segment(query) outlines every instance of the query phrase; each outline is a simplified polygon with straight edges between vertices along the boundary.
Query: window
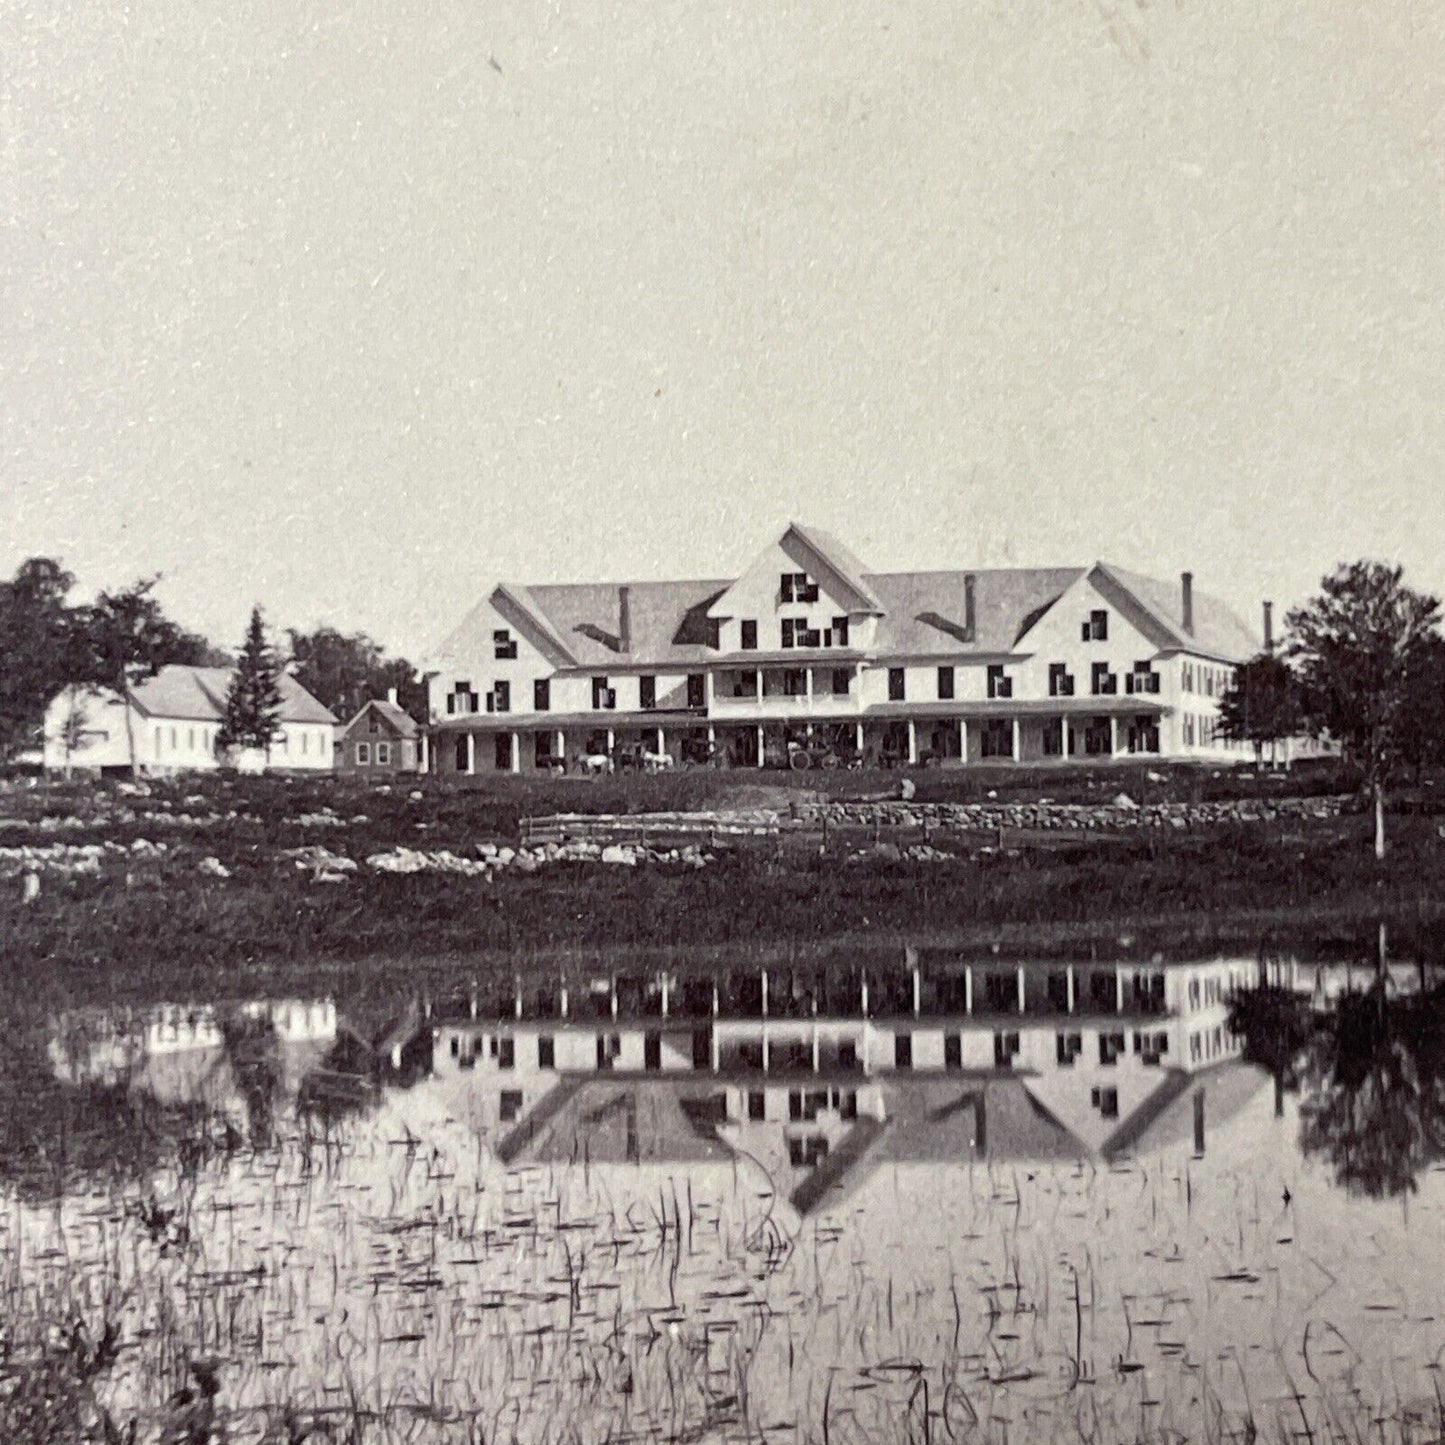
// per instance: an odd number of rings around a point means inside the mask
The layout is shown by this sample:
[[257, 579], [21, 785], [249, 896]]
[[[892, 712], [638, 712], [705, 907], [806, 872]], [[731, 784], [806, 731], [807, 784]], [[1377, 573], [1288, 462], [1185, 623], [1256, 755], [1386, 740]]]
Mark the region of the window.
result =
[[170, 729], [170, 748], [174, 751], [178, 747], [177, 738], [177, 728], [173, 725]]
[[379, 741], [375, 748], [375, 756], [377, 765], [391, 765], [391, 744], [386, 741]]
[[847, 668], [834, 668], [831, 675], [832, 693], [836, 696], [846, 696], [850, 693], [851, 681], [851, 674]]
[[518, 1090], [503, 1090], [500, 1096], [500, 1122], [504, 1124], [516, 1122], [523, 1108], [524, 1098], [523, 1092]]
[[656, 708], [656, 677], [652, 675], [641, 675], [639, 679], [639, 705], [642, 710], [652, 710]]
[[607, 677], [601, 676], [592, 678], [592, 705], [594, 710], [608, 710], [615, 709], [616, 703], [615, 690], [609, 686]]
[[1043, 751], [1045, 756], [1054, 757], [1061, 757], [1065, 755], [1066, 726], [1063, 719], [1045, 719], [1043, 731]]
[[962, 1068], [962, 1037], [960, 1033], [951, 1032], [944, 1035], [944, 1063], [946, 1069], [957, 1070]]
[[1091, 688], [1093, 695], [1114, 695], [1117, 691], [1117, 676], [1111, 672], [1107, 662], [1097, 662], [1092, 665], [1091, 674]]
[[937, 670], [938, 696], [939, 700], [952, 700], [955, 696], [955, 669], [951, 666], [940, 666]]
[[511, 1070], [515, 1068], [515, 1040], [510, 1037], [504, 1037], [496, 1040], [496, 1053], [499, 1069], [506, 1070]]
[[644, 1037], [644, 1069], [648, 1071], [659, 1071], [661, 1067], [661, 1034], [654, 1031], [648, 1031]]
[[910, 1033], [901, 1033], [896, 1035], [894, 1041], [895, 1067], [899, 1069], [912, 1069], [912, 1038]]
[[1124, 1033], [1101, 1033], [1098, 1038], [1099, 1062], [1101, 1066], [1112, 1067], [1116, 1065], [1118, 1058], [1126, 1052], [1126, 1041]]
[[1108, 614], [1106, 610], [1101, 609], [1091, 611], [1087, 620], [1082, 624], [1081, 633], [1081, 641], [1106, 641], [1108, 637]]
[[686, 683], [687, 694], [687, 707], [692, 708], [700, 708], [705, 706], [706, 698], [705, 674], [688, 674]]
[[889, 668], [888, 673], [888, 695], [890, 701], [904, 701], [906, 697], [906, 674], [904, 668]]
[[782, 573], [780, 579], [780, 601], [785, 602], [794, 602], [805, 603], [817, 601], [819, 596], [818, 584], [810, 579], [806, 573]]
[[1074, 680], [1065, 663], [1052, 663], [1049, 668], [1048, 679], [1049, 697], [1064, 697], [1073, 696], [1075, 691]]
[[781, 621], [781, 647], [790, 650], [794, 645], [795, 619], [787, 618]]
[[1056, 1059], [1059, 1066], [1071, 1068], [1082, 1051], [1082, 1035], [1078, 1033], [1061, 1033], [1056, 1034]]
[[849, 620], [847, 616], [836, 616], [831, 619], [831, 639], [832, 645], [845, 649], [849, 644]]
[[506, 681], [496, 681], [494, 685], [492, 695], [496, 712], [503, 713], [510, 711], [510, 683]]
[[789, 668], [784, 670], [782, 674], [783, 694], [787, 696], [804, 696], [807, 691], [807, 683], [808, 671], [804, 668]]
[[1013, 1060], [1020, 1050], [1020, 1035], [1016, 1032], [996, 1032], [993, 1037], [994, 1045], [994, 1064], [997, 1069], [1012, 1069]]
[[369, 743], [360, 742], [355, 745], [355, 761], [358, 766], [368, 766], [371, 759], [371, 747]]
[[756, 619], [743, 619], [740, 624], [740, 647], [744, 650], [756, 650], [758, 643], [758, 625]]
[[763, 1121], [766, 1117], [766, 1104], [764, 1092], [759, 1090], [749, 1091], [747, 1098], [747, 1110], [749, 1121]]
[[1118, 1118], [1118, 1093], [1116, 1088], [1104, 1088], [1096, 1087], [1091, 1090], [1091, 1104], [1098, 1109], [1104, 1118]]
[[536, 679], [534, 683], [534, 711], [543, 712], [550, 710], [550, 681], [546, 679]]
[[990, 719], [980, 733], [980, 753], [982, 757], [1013, 757], [1013, 733], [1011, 723], [1002, 719]]
[[507, 629], [498, 629], [493, 632], [494, 648], [494, 655], [497, 660], [515, 660], [518, 654], [516, 642]]
[[472, 689], [469, 681], [457, 681], [447, 699], [446, 711], [450, 714], [469, 714], [478, 712], [478, 696]]
[[1160, 676], [1153, 670], [1149, 660], [1135, 661], [1131, 671], [1126, 677], [1126, 693], [1131, 694], [1157, 694], [1160, 690]]
[[1006, 675], [1005, 667], [999, 663], [988, 666], [987, 675], [987, 697], [993, 700], [1012, 698], [1012, 679]]

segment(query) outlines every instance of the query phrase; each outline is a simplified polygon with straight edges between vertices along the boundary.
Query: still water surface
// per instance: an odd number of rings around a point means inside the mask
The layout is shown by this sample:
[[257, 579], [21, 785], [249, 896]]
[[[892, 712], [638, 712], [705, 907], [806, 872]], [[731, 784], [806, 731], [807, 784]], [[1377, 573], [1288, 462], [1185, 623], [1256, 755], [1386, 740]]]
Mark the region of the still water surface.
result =
[[985, 966], [945, 979], [915, 958], [851, 1010], [772, 977], [741, 1004], [736, 987], [625, 995], [614, 978], [574, 985], [569, 1005], [470, 998], [427, 1007], [401, 993], [383, 1025], [361, 1026], [336, 997], [78, 1010], [29, 1021], [9, 1072], [0, 1237], [14, 1310], [56, 1301], [119, 1321], [126, 1347], [102, 1386], [106, 1402], [151, 1428], [190, 1358], [215, 1358], [229, 1438], [258, 1439], [288, 1405], [308, 1421], [376, 1440], [1159, 1440], [1269, 1437], [1434, 1438], [1445, 1323], [1445, 1175], [1436, 1159], [1430, 1050], [1411, 1046], [1409, 974], [1374, 994], [1298, 967], [1264, 975], [1321, 1038], [1360, 1000], [1380, 1023], [1368, 1058], [1309, 1060], [1301, 1049], [1271, 1077], [1271, 1039], [1243, 1039], [1228, 1028], [1229, 996], [1263, 977], [1254, 961], [1212, 960], [1139, 973], [1089, 965]]

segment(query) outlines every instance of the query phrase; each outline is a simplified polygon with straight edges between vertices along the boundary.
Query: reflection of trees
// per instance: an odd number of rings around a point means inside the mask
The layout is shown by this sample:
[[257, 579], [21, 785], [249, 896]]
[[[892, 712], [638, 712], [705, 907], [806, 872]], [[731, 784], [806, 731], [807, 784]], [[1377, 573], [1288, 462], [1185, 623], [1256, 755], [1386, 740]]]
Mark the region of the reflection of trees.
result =
[[225, 1058], [245, 1114], [248, 1141], [254, 1149], [265, 1149], [274, 1142], [276, 1117], [283, 1090], [283, 1074], [280, 1058], [280, 1047], [274, 1020], [267, 1014], [241, 1010], [221, 1019], [220, 1032]]
[[1445, 1155], [1445, 987], [1400, 998], [1390, 996], [1381, 977], [1368, 991], [1343, 993], [1320, 1011], [1312, 1010], [1307, 1001], [1279, 988], [1257, 989], [1239, 995], [1231, 1006], [1231, 1026], [1244, 1037], [1245, 1056], [1270, 1068], [1279, 1083], [1299, 1079], [1305, 1093], [1301, 1104], [1301, 1146], [1306, 1154], [1329, 1159], [1341, 1187], [1379, 1199], [1415, 1191], [1418, 1174]]

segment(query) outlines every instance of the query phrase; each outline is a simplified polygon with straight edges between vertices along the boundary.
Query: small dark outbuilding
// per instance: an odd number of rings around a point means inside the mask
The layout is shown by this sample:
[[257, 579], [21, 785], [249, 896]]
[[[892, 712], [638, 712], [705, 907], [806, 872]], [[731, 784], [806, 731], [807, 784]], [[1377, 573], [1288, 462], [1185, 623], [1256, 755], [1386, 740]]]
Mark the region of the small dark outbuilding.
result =
[[420, 725], [399, 706], [394, 692], [387, 700], [369, 700], [339, 732], [335, 753], [335, 768], [339, 772], [363, 775], [417, 773], [426, 771], [425, 737]]

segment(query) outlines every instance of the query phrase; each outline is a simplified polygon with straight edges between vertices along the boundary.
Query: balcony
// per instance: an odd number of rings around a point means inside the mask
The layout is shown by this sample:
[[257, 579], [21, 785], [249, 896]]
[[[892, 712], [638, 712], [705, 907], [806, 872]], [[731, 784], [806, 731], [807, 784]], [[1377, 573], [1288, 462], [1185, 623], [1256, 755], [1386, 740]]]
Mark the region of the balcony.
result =
[[[862, 710], [856, 667], [797, 666], [793, 667], [765, 667], [744, 670], [732, 669], [714, 674], [709, 716], [717, 719], [760, 720], [765, 717], [852, 714]], [[841, 691], [838, 682], [847, 681]]]

